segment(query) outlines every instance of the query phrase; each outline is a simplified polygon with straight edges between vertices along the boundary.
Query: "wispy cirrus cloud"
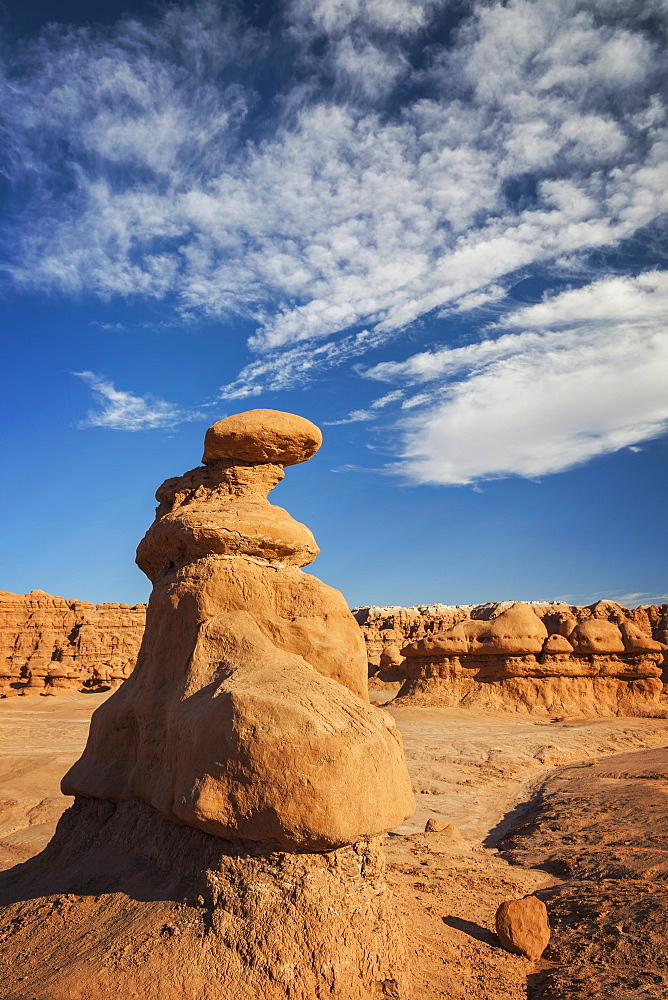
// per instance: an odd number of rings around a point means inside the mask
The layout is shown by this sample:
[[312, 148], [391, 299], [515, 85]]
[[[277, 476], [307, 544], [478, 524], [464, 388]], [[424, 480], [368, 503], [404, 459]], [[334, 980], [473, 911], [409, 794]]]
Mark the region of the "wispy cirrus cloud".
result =
[[[665, 106], [654, 94], [664, 53], [643, 27], [643, 15], [659, 12], [660, 3], [594, 3], [577, 0], [516, 0], [504, 5], [474, 4], [448, 46], [434, 47], [418, 66], [406, 61], [416, 33], [448, 15], [446, 3], [351, 3], [287, 4], [282, 29], [270, 37], [226, 15], [212, 2], [168, 10], [150, 28], [127, 18], [110, 33], [54, 29], [6, 68], [4, 105], [9, 142], [5, 170], [18, 191], [30, 186], [7, 269], [22, 286], [175, 299], [183, 316], [239, 314], [256, 320], [253, 349], [274, 349], [364, 326], [389, 334], [440, 307], [497, 290], [500, 277], [567, 253], [613, 244], [651, 222], [666, 205]], [[366, 45], [398, 53], [420, 95], [402, 99], [385, 92], [371, 71]], [[289, 50], [301, 70], [284, 78], [272, 117], [259, 95], [262, 66]], [[355, 57], [369, 78], [360, 91], [338, 71], [348, 45], [348, 79]], [[308, 56], [318, 32], [327, 43], [319, 61]]]
[[583, 605], [588, 603], [592, 604], [600, 600], [613, 602], [629, 608], [644, 607], [663, 604], [668, 600], [668, 593], [662, 592], [655, 593], [649, 592], [633, 592], [620, 594], [619, 592], [600, 592], [593, 594], [569, 594], [560, 596], [555, 599], [567, 603]]
[[[459, 8], [443, 0], [286, 0], [266, 30], [213, 0], [167, 8], [149, 23], [126, 17], [109, 30], [50, 28], [35, 43], [8, 53], [0, 82], [5, 133], [3, 168], [10, 190], [11, 235], [4, 235], [5, 272], [22, 289], [157, 299], [173, 304], [182, 319], [245, 317], [255, 325], [248, 346], [256, 355], [220, 393], [226, 400], [307, 384], [325, 369], [361, 358], [431, 315], [447, 340], [447, 317], [494, 305], [501, 309], [512, 278], [562, 266], [591, 281], [588, 255], [610, 249], [655, 223], [668, 206], [668, 129], [664, 91], [666, 12], [664, 0], [475, 0]], [[480, 342], [423, 352], [367, 370], [372, 378], [426, 386], [395, 401], [411, 423], [405, 471], [417, 481], [464, 482], [488, 476], [554, 471], [652, 435], [663, 425], [651, 365], [661, 333], [633, 314], [637, 298], [646, 302], [658, 291], [626, 284], [609, 331], [586, 312], [595, 299], [602, 310], [600, 281], [592, 281], [589, 307], [578, 289], [542, 304], [543, 313], [515, 310], [497, 329], [482, 328]], [[616, 386], [613, 367], [634, 355], [636, 378], [649, 380], [644, 400]], [[481, 412], [490, 420], [502, 415], [508, 445], [491, 449], [481, 428]], [[448, 436], [455, 415], [468, 439], [468, 458]], [[542, 460], [527, 424], [535, 419], [548, 436]], [[531, 406], [531, 384], [552, 404], [551, 417]], [[373, 402], [340, 419], [368, 420], [379, 413]], [[616, 423], [609, 398], [617, 392], [625, 402]], [[549, 308], [561, 310], [560, 330], [544, 319]], [[596, 379], [588, 408], [583, 402], [587, 377]], [[433, 456], [453, 446], [451, 468]], [[511, 393], [516, 410], [502, 402]]]
[[365, 354], [381, 343], [385, 338], [376, 332], [364, 330], [356, 334], [318, 344], [304, 343], [285, 350], [271, 352], [245, 366], [234, 381], [220, 387], [219, 394], [221, 399], [231, 400], [251, 397], [265, 391], [277, 391], [306, 384], [314, 379], [324, 369], [341, 365], [347, 361]]
[[535, 477], [558, 472], [585, 461], [658, 436], [668, 428], [668, 398], [665, 375], [668, 370], [668, 272], [648, 272], [636, 278], [607, 278], [518, 310], [505, 317], [501, 326], [518, 330], [462, 348], [420, 354], [398, 365], [380, 365], [366, 373], [372, 378], [433, 385], [431, 389], [403, 402], [404, 407], [413, 405], [417, 412], [403, 420], [404, 460], [397, 469], [414, 482], [460, 484], [512, 475]]
[[380, 415], [380, 411], [386, 407], [402, 399], [404, 394], [402, 390], [395, 390], [380, 397], [372, 401], [367, 408], [353, 409], [347, 416], [335, 421], [323, 421], [327, 426], [335, 426], [360, 422], [365, 422], [377, 419]]
[[337, 426], [361, 422], [366, 422], [376, 419], [377, 414], [370, 409], [357, 409], [349, 412], [347, 416], [337, 420], [322, 422], [327, 426]]
[[99, 427], [113, 430], [132, 431], [172, 428], [182, 423], [205, 418], [205, 414], [189, 410], [185, 410], [152, 394], [138, 396], [130, 391], [117, 389], [113, 383], [105, 377], [89, 371], [71, 373], [86, 383], [92, 390], [99, 408], [89, 410], [80, 424], [81, 428]]

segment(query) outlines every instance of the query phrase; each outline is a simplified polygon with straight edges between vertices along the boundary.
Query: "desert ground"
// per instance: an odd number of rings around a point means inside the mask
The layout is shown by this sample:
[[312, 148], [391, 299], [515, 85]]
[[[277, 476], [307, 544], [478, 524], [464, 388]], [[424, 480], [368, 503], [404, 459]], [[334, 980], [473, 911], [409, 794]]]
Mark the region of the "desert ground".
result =
[[[668, 719], [537, 720], [529, 715], [387, 705], [402, 734], [417, 805], [416, 815], [385, 838], [389, 881], [404, 917], [413, 961], [413, 1000], [496, 1000], [517, 998], [639, 1000], [668, 997], [668, 961], [664, 944], [668, 928], [665, 882], [668, 872]], [[58, 818], [71, 801], [59, 792], [60, 777], [80, 754], [85, 742], [91, 713], [107, 696], [64, 691], [56, 697], [34, 695], [0, 702], [0, 869], [12, 868], [39, 853], [52, 837]], [[538, 964], [504, 951], [494, 933], [494, 912], [502, 900], [536, 892], [547, 904], [552, 928], [552, 942]], [[6, 1000], [30, 1000], [38, 994], [16, 976], [21, 957], [12, 946], [12, 929], [3, 928], [3, 958]], [[455, 826], [459, 832], [422, 832], [429, 817]], [[384, 995], [393, 996], [389, 982]]]

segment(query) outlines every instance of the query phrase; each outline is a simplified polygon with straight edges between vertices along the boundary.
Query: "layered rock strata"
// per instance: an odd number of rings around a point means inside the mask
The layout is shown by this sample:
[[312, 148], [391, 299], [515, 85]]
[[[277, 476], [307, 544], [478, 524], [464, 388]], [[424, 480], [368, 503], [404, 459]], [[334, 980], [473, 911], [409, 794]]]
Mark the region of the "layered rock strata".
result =
[[[42, 693], [57, 694], [60, 689], [89, 690], [108, 690], [116, 687], [133, 671], [145, 625], [146, 604], [95, 604], [79, 600], [66, 600], [35, 590], [24, 596], [0, 591], [0, 698], [20, 694]], [[426, 605], [413, 608], [371, 607], [354, 609], [353, 613], [361, 626], [367, 650], [371, 691], [373, 696], [387, 692], [396, 693], [403, 679], [393, 669], [404, 662], [401, 646], [442, 631], [465, 619], [486, 620], [510, 606], [512, 601], [475, 606]], [[668, 605], [628, 609], [610, 601], [601, 601], [585, 608], [556, 602], [528, 602], [551, 632], [558, 627], [563, 614], [579, 622], [593, 618], [605, 618], [617, 624], [627, 621], [637, 626], [646, 635], [668, 645]], [[668, 682], [668, 670], [664, 658], [664, 687]]]
[[[402, 930], [384, 880], [380, 836], [413, 813], [413, 801], [399, 734], [391, 717], [368, 704], [365, 649], [361, 634], [340, 593], [301, 571], [319, 552], [310, 530], [267, 501], [267, 494], [283, 477], [283, 467], [307, 460], [320, 446], [320, 431], [307, 420], [274, 411], [257, 410], [218, 422], [207, 432], [204, 465], [160, 486], [156, 519], [138, 548], [137, 561], [153, 582], [144, 636], [135, 672], [93, 715], [87, 747], [61, 783], [64, 793], [77, 796], [47, 850], [6, 881], [10, 922], [20, 913], [22, 934], [40, 910], [29, 899], [40, 879], [53, 892], [75, 894], [74, 915], [86, 926], [54, 948], [61, 975], [30, 979], [31, 996], [75, 999], [81, 939], [102, 929], [108, 936], [102, 970], [92, 974], [98, 1000], [138, 989], [138, 969], [146, 971], [139, 991], [149, 999], [204, 996], [209, 1000], [308, 1000], [322, 996], [351, 1000], [389, 995], [405, 997], [406, 964]], [[146, 907], [146, 898], [162, 901], [157, 908]], [[128, 909], [121, 931], [118, 912]], [[100, 905], [83, 900], [93, 892]], [[169, 923], [161, 930], [169, 901]]]
[[[503, 601], [476, 605], [453, 605], [433, 604], [410, 607], [397, 607], [368, 606], [353, 609], [353, 613], [364, 634], [371, 674], [377, 671], [381, 664], [381, 657], [386, 664], [403, 660], [399, 649], [408, 643], [442, 632], [467, 619], [489, 620], [518, 602]], [[563, 616], [582, 622], [593, 618], [604, 619], [618, 624], [627, 621], [635, 625], [646, 635], [668, 645], [668, 604], [647, 606], [630, 609], [608, 600], [601, 600], [589, 606], [577, 606], [558, 601], [546, 602], [525, 602], [545, 624], [549, 632], [559, 631]]]
[[404, 703], [519, 710], [545, 715], [563, 714], [571, 716], [664, 715], [667, 710], [659, 703], [663, 688], [661, 677], [665, 645], [647, 635], [631, 621], [623, 620], [619, 624], [602, 617], [591, 617], [578, 622], [571, 613], [552, 615], [552, 632], [531, 606], [518, 602], [486, 619], [463, 619], [447, 629], [406, 644], [399, 649], [400, 659], [391, 665], [392, 676], [403, 680], [397, 697]]
[[18, 694], [53, 693], [66, 688], [78, 690], [106, 690], [118, 687], [134, 668], [144, 629], [146, 606], [110, 603], [97, 605], [84, 601], [66, 600], [36, 589], [24, 596], [0, 590], [0, 698]]

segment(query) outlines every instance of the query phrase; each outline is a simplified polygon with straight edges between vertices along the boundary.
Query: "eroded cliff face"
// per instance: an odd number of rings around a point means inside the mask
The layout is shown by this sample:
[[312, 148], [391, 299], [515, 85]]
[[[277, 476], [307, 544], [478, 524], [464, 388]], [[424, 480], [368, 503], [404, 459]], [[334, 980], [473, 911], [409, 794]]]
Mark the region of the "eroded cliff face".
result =
[[381, 697], [389, 691], [415, 703], [527, 711], [543, 715], [564, 714], [581, 716], [656, 715], [666, 712], [659, 702], [662, 691], [662, 673], [665, 669], [668, 605], [629, 609], [609, 601], [601, 601], [583, 608], [556, 602], [505, 602], [474, 607], [434, 605], [415, 608], [364, 608], [354, 611], [367, 641], [371, 695]]
[[82, 689], [113, 688], [121, 684], [134, 667], [144, 631], [146, 606], [110, 603], [97, 605], [86, 601], [68, 600], [35, 589], [24, 596], [0, 590], [0, 697], [37, 692], [53, 693], [62, 688]]
[[[488, 620], [511, 607], [515, 601], [502, 601], [476, 605], [446, 605], [438, 603], [411, 607], [389, 606], [366, 606], [353, 609], [353, 613], [363, 632], [371, 666], [379, 668], [382, 651], [389, 645], [402, 645], [442, 632], [467, 619]], [[650, 606], [628, 609], [614, 602], [602, 600], [587, 606], [577, 606], [559, 602], [523, 602], [532, 608], [550, 631], [559, 631], [558, 624], [564, 615], [570, 616], [578, 623], [595, 617], [618, 623], [630, 621], [655, 640], [668, 645], [668, 604]]]

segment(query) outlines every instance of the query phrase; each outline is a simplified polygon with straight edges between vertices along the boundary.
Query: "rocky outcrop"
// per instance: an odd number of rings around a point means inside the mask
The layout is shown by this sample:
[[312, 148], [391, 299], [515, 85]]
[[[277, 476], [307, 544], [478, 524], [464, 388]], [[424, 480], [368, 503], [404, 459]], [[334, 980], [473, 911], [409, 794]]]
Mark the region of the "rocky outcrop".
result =
[[[370, 667], [379, 668], [382, 655], [394, 647], [398, 650], [409, 642], [440, 633], [467, 619], [486, 621], [519, 602], [502, 601], [476, 605], [453, 605], [433, 604], [410, 607], [370, 606], [354, 608], [353, 613], [361, 628], [365, 639]], [[617, 624], [629, 621], [645, 634], [664, 644], [668, 644], [668, 604], [628, 609], [613, 601], [601, 600], [591, 605], [578, 606], [556, 601], [548, 602], [528, 601], [523, 603], [530, 607], [543, 622], [551, 633], [560, 631], [563, 621], [570, 619], [577, 623], [593, 618], [609, 620]]]
[[499, 907], [495, 916], [495, 924], [496, 932], [504, 948], [512, 952], [523, 955], [533, 961], [538, 961], [550, 941], [550, 932], [547, 909], [544, 903], [535, 896], [531, 895], [520, 899], [505, 901]]
[[[399, 733], [391, 717], [368, 704], [363, 636], [340, 594], [301, 569], [319, 552], [310, 530], [267, 501], [267, 492], [283, 478], [283, 466], [307, 460], [320, 445], [319, 431], [307, 420], [274, 411], [257, 410], [218, 422], [207, 433], [204, 464], [159, 488], [156, 519], [139, 546], [136, 560], [153, 582], [143, 642], [134, 673], [94, 714], [84, 754], [62, 780], [63, 792], [77, 797], [46, 851], [5, 883], [21, 913], [9, 906], [9, 925], [29, 939], [30, 924], [50, 919], [35, 899], [35, 883], [42, 878], [43, 893], [68, 893], [71, 936], [49, 953], [60, 972], [45, 982], [22, 967], [22, 989], [55, 1000], [78, 998], [80, 942], [89, 934], [106, 937], [102, 966], [85, 985], [101, 1000], [138, 991], [151, 1000], [204, 995], [210, 1000], [306, 1000], [325, 995], [343, 1000], [367, 1000], [385, 995], [405, 997], [406, 957], [401, 927], [384, 880], [380, 836], [412, 814], [414, 806]], [[171, 946], [146, 945], [151, 936], [163, 941], [166, 933]], [[102, 891], [92, 873], [104, 872]]]
[[[419, 621], [414, 608], [383, 616], [370, 614], [371, 608], [356, 612], [363, 630], [369, 632], [371, 685], [398, 688], [398, 697], [417, 703], [527, 711], [544, 715], [563, 714], [589, 717], [620, 715], [663, 715], [666, 710], [659, 704], [666, 645], [651, 635], [651, 631], [665, 636], [664, 608], [628, 610], [607, 601], [585, 608], [553, 604], [506, 603], [473, 609], [477, 616], [464, 614], [472, 609], [436, 607]], [[400, 646], [402, 631], [413, 640]]]
[[144, 629], [146, 606], [110, 603], [96, 605], [86, 601], [68, 600], [50, 595], [40, 590], [34, 590], [24, 596], [0, 590], [0, 698], [15, 694], [54, 693], [63, 688], [103, 690], [118, 687], [134, 668]]

